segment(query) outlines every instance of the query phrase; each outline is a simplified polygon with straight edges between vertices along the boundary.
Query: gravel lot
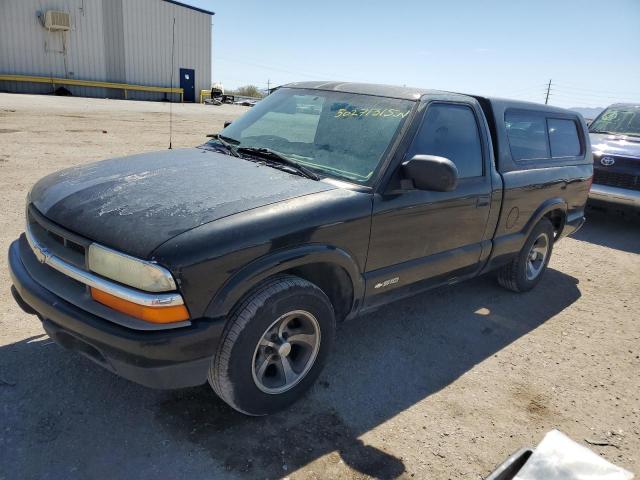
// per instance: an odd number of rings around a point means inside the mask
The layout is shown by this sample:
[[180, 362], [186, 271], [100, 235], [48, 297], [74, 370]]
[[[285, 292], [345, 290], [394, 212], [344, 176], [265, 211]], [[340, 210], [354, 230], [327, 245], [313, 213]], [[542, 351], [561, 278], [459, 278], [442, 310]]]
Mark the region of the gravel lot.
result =
[[[0, 478], [276, 478], [286, 476], [297, 479], [393, 477], [441, 479], [482, 478], [516, 449], [537, 444], [548, 429], [557, 428], [587, 446], [587, 440], [611, 445], [589, 447], [618, 465], [640, 474], [640, 222], [594, 212], [578, 235], [557, 244], [548, 273], [536, 290], [520, 296], [501, 289], [489, 276], [403, 301], [339, 327], [335, 352], [318, 385], [301, 401], [286, 412], [266, 418], [247, 418], [220, 402], [208, 386], [180, 391], [155, 391], [122, 380], [80, 356], [58, 347], [45, 336], [37, 318], [23, 313], [11, 299], [5, 254], [0, 259]], [[110, 100], [0, 94], [0, 249], [3, 253], [23, 229], [24, 199], [28, 189], [40, 177], [61, 168], [116, 156], [168, 147], [168, 104]], [[245, 108], [175, 104], [174, 109], [174, 147], [197, 145]]]

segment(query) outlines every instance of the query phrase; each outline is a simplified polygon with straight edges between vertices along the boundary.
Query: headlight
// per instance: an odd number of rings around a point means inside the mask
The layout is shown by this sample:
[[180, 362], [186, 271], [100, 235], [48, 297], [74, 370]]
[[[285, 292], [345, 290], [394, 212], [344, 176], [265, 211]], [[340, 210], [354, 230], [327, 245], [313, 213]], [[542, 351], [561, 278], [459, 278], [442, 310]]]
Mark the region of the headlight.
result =
[[141, 260], [94, 243], [89, 246], [87, 260], [89, 270], [93, 272], [108, 278], [144, 291], [155, 292], [173, 291], [177, 289], [174, 279], [169, 271], [151, 262]]

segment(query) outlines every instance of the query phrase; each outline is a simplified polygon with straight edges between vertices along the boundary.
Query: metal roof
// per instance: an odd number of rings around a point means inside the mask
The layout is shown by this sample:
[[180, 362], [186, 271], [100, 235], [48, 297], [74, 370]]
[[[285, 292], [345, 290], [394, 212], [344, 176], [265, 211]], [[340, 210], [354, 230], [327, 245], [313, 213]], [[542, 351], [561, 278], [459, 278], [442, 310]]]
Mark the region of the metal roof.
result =
[[215, 15], [215, 13], [211, 11], [210, 11], [197, 7], [181, 2], [174, 0], [162, 0], [182, 7], [183, 7], [203, 13], [211, 15]]

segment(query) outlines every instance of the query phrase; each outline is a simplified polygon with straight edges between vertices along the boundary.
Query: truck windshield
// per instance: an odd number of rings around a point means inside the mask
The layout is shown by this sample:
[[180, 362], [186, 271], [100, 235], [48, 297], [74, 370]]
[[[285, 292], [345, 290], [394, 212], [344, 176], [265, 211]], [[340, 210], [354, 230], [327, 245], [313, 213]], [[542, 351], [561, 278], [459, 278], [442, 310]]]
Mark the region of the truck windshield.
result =
[[609, 107], [590, 125], [589, 131], [592, 133], [606, 133], [636, 136], [640, 136], [640, 105], [631, 106]]
[[326, 91], [282, 88], [259, 102], [253, 108], [222, 131], [219, 135], [238, 152], [243, 147], [269, 149], [313, 170], [317, 173], [341, 178], [363, 184], [370, 182], [385, 153], [408, 117], [415, 102], [408, 100]]

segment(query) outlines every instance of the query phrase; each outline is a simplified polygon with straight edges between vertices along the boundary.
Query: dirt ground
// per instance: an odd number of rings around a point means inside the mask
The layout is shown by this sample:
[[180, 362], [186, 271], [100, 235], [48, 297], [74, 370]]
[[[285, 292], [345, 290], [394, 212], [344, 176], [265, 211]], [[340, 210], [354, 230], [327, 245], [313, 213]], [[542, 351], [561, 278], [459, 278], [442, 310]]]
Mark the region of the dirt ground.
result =
[[[0, 479], [27, 478], [230, 478], [363, 478], [480, 479], [518, 448], [536, 445], [547, 431], [555, 427], [620, 466], [640, 474], [640, 222], [594, 212], [580, 233], [557, 244], [546, 276], [535, 291], [520, 295], [501, 290], [490, 276], [402, 301], [339, 327], [335, 351], [319, 382], [305, 398], [287, 411], [267, 418], [247, 418], [228, 408], [207, 386], [179, 391], [154, 391], [121, 379], [76, 354], [64, 350], [47, 339], [37, 318], [23, 313], [11, 299], [5, 254], [0, 255]], [[39, 178], [58, 169], [109, 157], [168, 148], [168, 105], [160, 103], [0, 94], [0, 252], [23, 231], [24, 201], [28, 189]], [[174, 105], [174, 147], [197, 145], [245, 109], [231, 106]], [[590, 446], [587, 441], [609, 445]]]

